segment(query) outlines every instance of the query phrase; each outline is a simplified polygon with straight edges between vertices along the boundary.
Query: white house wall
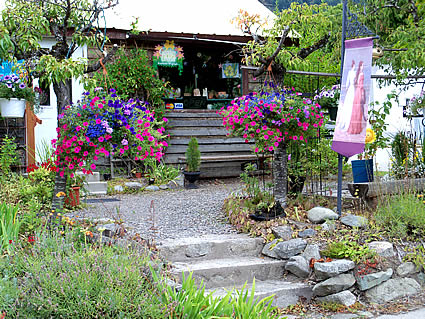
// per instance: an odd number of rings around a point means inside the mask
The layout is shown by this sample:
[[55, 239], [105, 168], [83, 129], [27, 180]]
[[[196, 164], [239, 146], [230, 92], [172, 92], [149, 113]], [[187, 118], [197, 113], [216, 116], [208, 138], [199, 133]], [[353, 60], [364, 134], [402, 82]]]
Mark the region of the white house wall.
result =
[[[57, 116], [57, 100], [52, 86], [50, 86], [50, 105], [44, 106], [40, 106], [40, 110], [36, 114], [39, 119], [42, 120], [42, 124], [37, 124], [35, 128], [36, 161], [40, 161], [39, 150], [43, 150], [43, 146], [46, 144], [50, 145], [52, 139], [56, 138]], [[80, 99], [85, 89], [78, 79], [72, 79], [72, 99], [74, 103]], [[84, 46], [77, 49], [72, 56], [74, 58], [87, 58], [87, 47]], [[46, 39], [41, 42], [41, 47], [46, 48], [51, 48], [56, 42], [52, 39]], [[38, 86], [38, 81], [36, 80], [34, 84], [34, 87]]]

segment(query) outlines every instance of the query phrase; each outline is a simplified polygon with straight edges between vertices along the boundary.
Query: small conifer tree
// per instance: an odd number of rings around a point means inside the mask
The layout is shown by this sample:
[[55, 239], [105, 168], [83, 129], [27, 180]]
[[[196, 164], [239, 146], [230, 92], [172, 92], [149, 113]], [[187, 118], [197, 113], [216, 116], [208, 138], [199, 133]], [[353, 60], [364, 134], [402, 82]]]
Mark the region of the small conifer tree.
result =
[[200, 163], [200, 157], [201, 155], [199, 150], [197, 138], [193, 137], [192, 137], [188, 145], [188, 147], [185, 154], [186, 155], [187, 171], [190, 172], [195, 172], [199, 171]]

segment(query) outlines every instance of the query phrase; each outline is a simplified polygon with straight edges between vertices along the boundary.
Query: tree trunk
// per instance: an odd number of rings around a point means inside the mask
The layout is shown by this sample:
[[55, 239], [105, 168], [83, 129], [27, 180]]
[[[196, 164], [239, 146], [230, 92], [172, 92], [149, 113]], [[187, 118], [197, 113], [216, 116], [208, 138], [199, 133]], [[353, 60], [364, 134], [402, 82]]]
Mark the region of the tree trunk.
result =
[[274, 176], [274, 194], [275, 198], [281, 205], [284, 209], [286, 207], [287, 191], [287, 179], [288, 181], [287, 174], [287, 151], [286, 144], [282, 143], [275, 151], [274, 156], [273, 166]]
[[[56, 95], [57, 99], [57, 109], [58, 115], [61, 113], [63, 108], [67, 105], [71, 103], [72, 96], [71, 91], [71, 81], [66, 81], [64, 82], [58, 82], [60, 83], [54, 82], [53, 85], [54, 91]], [[54, 210], [54, 214], [53, 217], [55, 218], [60, 209], [63, 208], [64, 200], [63, 196], [58, 197], [55, 195], [61, 192], [66, 193], [66, 177], [61, 177], [57, 171], [55, 179], [55, 185], [53, 193], [52, 204], [52, 210]], [[60, 125], [60, 120], [58, 117], [58, 128]]]
[[55, 94], [57, 98], [57, 111], [59, 115], [64, 107], [72, 102], [72, 95], [71, 80], [67, 80], [65, 81], [59, 82], [55, 82], [53, 83], [53, 87]]

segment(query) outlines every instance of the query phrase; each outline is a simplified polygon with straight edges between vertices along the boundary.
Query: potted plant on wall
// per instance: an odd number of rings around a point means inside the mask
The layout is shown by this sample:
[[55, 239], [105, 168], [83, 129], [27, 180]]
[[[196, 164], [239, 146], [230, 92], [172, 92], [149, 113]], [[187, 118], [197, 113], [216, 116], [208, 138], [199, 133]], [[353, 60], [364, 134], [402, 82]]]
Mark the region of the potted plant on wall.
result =
[[322, 89], [319, 94], [317, 94], [314, 98], [315, 101], [320, 104], [321, 108], [323, 109], [327, 109], [331, 120], [334, 121], [336, 120], [339, 100], [340, 94], [340, 87], [339, 85], [335, 85], [330, 88], [331, 89], [322, 88]]
[[0, 78], [0, 101], [1, 117], [24, 117], [25, 107], [26, 101], [33, 102], [35, 96], [34, 91], [23, 83], [17, 75], [13, 74], [14, 75], [7, 75]]
[[187, 189], [193, 189], [198, 188], [194, 183], [199, 179], [200, 173], [200, 153], [197, 138], [192, 137], [189, 143], [185, 154], [186, 156], [186, 171], [184, 171], [185, 179], [189, 182], [186, 186]]

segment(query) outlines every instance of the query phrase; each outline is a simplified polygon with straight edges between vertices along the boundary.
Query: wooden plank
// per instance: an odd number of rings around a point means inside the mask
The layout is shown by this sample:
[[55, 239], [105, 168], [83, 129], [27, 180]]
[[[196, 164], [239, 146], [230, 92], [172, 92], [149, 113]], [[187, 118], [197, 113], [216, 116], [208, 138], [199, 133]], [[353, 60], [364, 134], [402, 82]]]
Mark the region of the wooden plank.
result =
[[[214, 152], [212, 153], [221, 152], [231, 152], [242, 151], [251, 152], [252, 150], [252, 145], [248, 144], [210, 144], [204, 145], [200, 144], [199, 147], [201, 154], [208, 152]], [[166, 152], [168, 154], [185, 153], [187, 149], [187, 145], [173, 145], [170, 143], [171, 144], [167, 147]]]
[[[199, 145], [204, 144], [230, 144], [245, 143], [245, 139], [244, 139], [237, 137], [213, 137], [203, 136], [196, 139], [198, 139], [198, 143]], [[185, 145], [187, 146], [190, 140], [190, 138], [182, 137], [175, 137], [171, 136], [171, 140], [167, 143], [170, 145]], [[252, 143], [248, 143], [248, 144], [252, 144], [253, 142]]]
[[[239, 152], [237, 153], [227, 152], [225, 157], [238, 156], [249, 156], [246, 158], [247, 157], [242, 157], [238, 159], [236, 158], [231, 158], [233, 159], [228, 161], [234, 161], [238, 160], [242, 161], [251, 160], [253, 156], [251, 152]], [[183, 158], [183, 162], [185, 158], [185, 154], [166, 154], [164, 158], [164, 159], [167, 164], [170, 163], [179, 163], [179, 157]], [[216, 156], [217, 153], [208, 153], [204, 155], [201, 155], [201, 163], [203, 157]], [[221, 156], [222, 159], [225, 156]]]
[[207, 110], [203, 110], [199, 112], [196, 112], [193, 110], [184, 112], [176, 111], [167, 111], [165, 115], [166, 119], [183, 118], [222, 118], [222, 116], [216, 113], [218, 111], [214, 110], [208, 111]]
[[188, 127], [223, 127], [223, 123], [222, 119], [206, 119], [190, 118], [186, 118], [182, 119], [175, 119], [169, 120], [169, 125], [168, 123], [167, 128]]
[[170, 136], [183, 136], [181, 137], [188, 136], [226, 136], [227, 132], [224, 128], [202, 128], [190, 129], [178, 128], [166, 130], [166, 133], [170, 134]]

